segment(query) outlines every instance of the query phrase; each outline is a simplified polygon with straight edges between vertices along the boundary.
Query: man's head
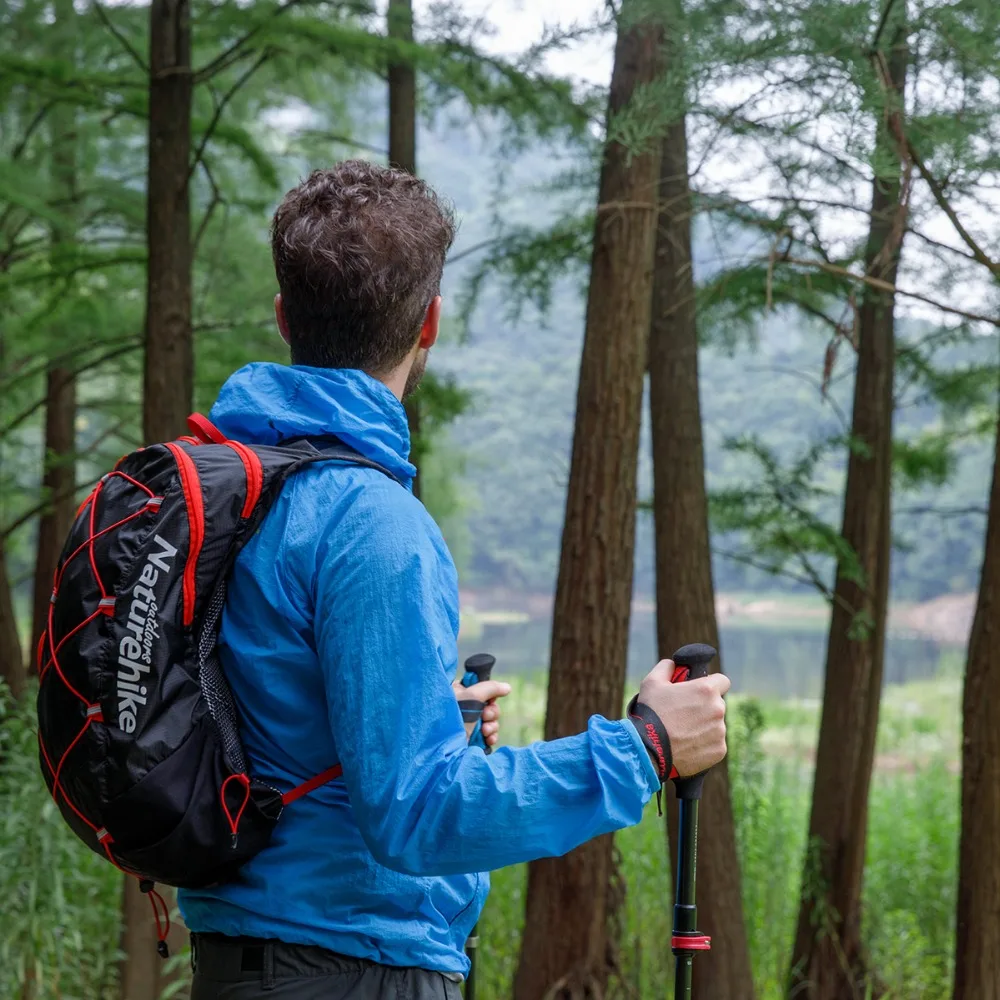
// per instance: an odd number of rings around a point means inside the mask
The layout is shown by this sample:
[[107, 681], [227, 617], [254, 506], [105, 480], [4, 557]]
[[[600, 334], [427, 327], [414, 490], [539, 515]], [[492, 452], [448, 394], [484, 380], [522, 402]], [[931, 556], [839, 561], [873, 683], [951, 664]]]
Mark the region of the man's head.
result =
[[290, 346], [292, 363], [327, 368], [355, 368], [388, 382], [399, 394], [415, 388], [437, 335], [440, 315], [440, 285], [445, 257], [455, 235], [453, 213], [425, 183], [407, 173], [355, 159], [317, 172], [287, 194], [275, 215], [272, 227], [272, 250], [280, 293], [275, 301], [279, 329]]

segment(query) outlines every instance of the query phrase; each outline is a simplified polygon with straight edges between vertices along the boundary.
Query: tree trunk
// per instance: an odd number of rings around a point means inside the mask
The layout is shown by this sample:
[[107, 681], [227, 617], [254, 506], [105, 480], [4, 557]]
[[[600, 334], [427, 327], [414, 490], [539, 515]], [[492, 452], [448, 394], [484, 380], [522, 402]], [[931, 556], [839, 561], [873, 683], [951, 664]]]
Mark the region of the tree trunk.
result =
[[[389, 147], [388, 156], [390, 165], [416, 175], [416, 74], [412, 63], [402, 61], [391, 63], [388, 68], [389, 131]], [[414, 38], [412, 0], [390, 0], [387, 15], [389, 37], [405, 42], [412, 42]]]
[[[12, 588], [6, 561], [6, 538], [0, 533], [0, 676], [16, 699], [22, 696], [25, 684], [25, 665], [15, 611]], [[0, 328], [0, 374], [6, 374], [5, 362], [6, 358], [4, 335]], [[4, 526], [3, 498], [0, 494], [0, 532]], [[0, 465], [2, 467], [4, 443], [0, 438]]]
[[[618, 719], [622, 711], [633, 573], [637, 465], [643, 381], [648, 338], [655, 217], [654, 195], [659, 165], [659, 147], [633, 156], [615, 142], [604, 149], [569, 484], [554, 612], [545, 738], [553, 739], [581, 732], [594, 712]], [[601, 995], [615, 950], [608, 933], [612, 840], [609, 836], [595, 840], [563, 858], [538, 861], [529, 866], [525, 929], [515, 985], [515, 1000]], [[627, 104], [635, 88], [656, 79], [660, 65], [660, 32], [635, 21], [618, 34], [609, 103], [609, 119]], [[629, 2], [620, 16], [627, 22]]]
[[16, 617], [10, 580], [6, 564], [5, 541], [0, 536], [0, 675], [15, 698], [20, 699], [24, 692], [26, 677], [25, 664]]
[[[856, 555], [864, 579], [857, 581], [843, 562], [838, 567], [827, 654], [824, 695], [802, 897], [790, 977], [791, 996], [813, 1000], [853, 1000], [864, 996], [869, 974], [861, 939], [861, 906], [868, 803], [881, 694], [891, 547], [890, 518], [894, 351], [894, 295], [865, 289], [858, 320], [859, 340], [851, 435], [856, 443], [850, 452], [845, 493], [842, 536]], [[879, 117], [877, 165], [886, 165], [887, 174], [875, 177], [865, 266], [868, 274], [895, 284], [905, 220], [906, 205], [901, 204], [903, 170], [884, 117]], [[891, 20], [892, 47], [888, 62], [894, 101], [902, 102], [908, 61], [905, 3], [897, 3]]]
[[998, 434], [984, 558], [977, 608], [969, 645], [963, 708], [962, 825], [960, 841], [954, 1000], [998, 1000], [1000, 996], [1000, 857], [996, 849], [996, 837], [1000, 824], [1000, 699], [1000, 429]]
[[147, 204], [148, 273], [146, 309], [143, 429], [146, 442], [159, 442], [186, 433], [186, 418], [191, 409], [193, 390], [193, 340], [191, 314], [191, 281], [192, 251], [190, 227], [189, 176], [191, 169], [191, 107], [192, 97], [190, 12], [188, 0], [152, 0], [150, 11], [149, 158]]
[[[391, 63], [388, 68], [389, 134], [388, 160], [391, 166], [416, 174], [416, 74], [412, 63], [402, 61]], [[390, 0], [387, 13], [388, 37], [407, 42], [413, 42], [413, 19], [412, 0]], [[412, 454], [417, 454], [421, 423], [420, 404], [417, 396], [412, 396], [404, 402], [409, 428]], [[420, 498], [420, 472], [418, 467], [413, 483], [413, 494]]]
[[[191, 122], [192, 95], [190, 10], [188, 0], [151, 0], [150, 13], [149, 150], [147, 205], [147, 236], [148, 254], [143, 413], [143, 431], [146, 442], [161, 442], [186, 433], [186, 419], [193, 406], [192, 255], [189, 184], [192, 167]], [[156, 946], [155, 924], [149, 902], [138, 890], [137, 880], [126, 878], [123, 897], [122, 962], [120, 977], [122, 1000], [151, 1000], [166, 984]], [[168, 906], [173, 907], [173, 892], [162, 892]]]
[[[697, 322], [691, 244], [692, 207], [688, 173], [686, 122], [684, 118], [670, 127], [663, 143], [659, 196], [661, 200], [653, 282], [653, 305], [649, 357], [654, 475], [654, 508], [656, 551], [657, 636], [660, 657], [666, 658], [687, 642], [707, 642], [718, 647], [705, 481], [704, 452], [699, 393]], [[698, 854], [698, 927], [713, 937], [711, 957], [696, 964], [692, 996], [696, 1000], [753, 1000], [754, 991], [742, 904], [740, 875], [726, 761], [715, 768], [705, 784]], [[668, 834], [674, 871], [676, 867], [677, 800], [668, 790]]]
[[[33, 592], [33, 607], [30, 658], [34, 662], [37, 639], [46, 627], [55, 571], [64, 542], [72, 524], [75, 508], [75, 460], [76, 381], [72, 370], [54, 367], [47, 375], [45, 422], [45, 449], [42, 488], [51, 500], [39, 520]], [[34, 663], [34, 670], [42, 665]]]
[[[42, 490], [50, 502], [39, 518], [33, 590], [32, 627], [30, 635], [29, 658], [36, 670], [41, 666], [34, 663], [37, 640], [47, 624], [49, 604], [57, 562], [73, 518], [75, 507], [75, 459], [76, 381], [71, 368], [55, 367], [47, 373]], [[60, 205], [60, 213], [71, 220], [74, 215], [77, 192], [77, 156], [76, 113], [72, 105], [56, 103], [49, 114], [52, 148], [52, 190]], [[53, 51], [71, 65], [76, 65], [77, 18], [72, 0], [54, 0]], [[52, 261], [57, 271], [61, 269], [61, 261], [72, 254], [76, 234], [73, 224], [52, 226]], [[74, 330], [62, 330], [53, 338], [61, 352], [74, 335]]]
[[157, 1000], [161, 990], [161, 967], [163, 963], [156, 950], [157, 942], [156, 927], [149, 899], [139, 891], [139, 882], [134, 878], [126, 876], [123, 880], [121, 948], [122, 958], [120, 966], [120, 1000]]

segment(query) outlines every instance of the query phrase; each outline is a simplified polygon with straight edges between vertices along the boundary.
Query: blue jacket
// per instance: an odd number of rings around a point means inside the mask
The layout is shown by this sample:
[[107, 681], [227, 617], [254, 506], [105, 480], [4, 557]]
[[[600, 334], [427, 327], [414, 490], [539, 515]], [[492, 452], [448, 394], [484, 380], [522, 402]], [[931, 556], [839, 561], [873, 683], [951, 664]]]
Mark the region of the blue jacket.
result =
[[[593, 837], [639, 822], [643, 807], [660, 783], [632, 724], [594, 716], [580, 736], [493, 753], [469, 747], [451, 684], [456, 675], [459, 611], [456, 569], [438, 528], [413, 494], [373, 469], [320, 463], [294, 476], [234, 567], [221, 629], [221, 657], [241, 715], [243, 739], [256, 774], [286, 790], [340, 761], [344, 777], [287, 806], [270, 845], [225, 886], [179, 893], [180, 908], [190, 930], [312, 944], [381, 963], [465, 974], [468, 967], [463, 945], [488, 895], [488, 870], [569, 851]], [[249, 443], [275, 443], [285, 438], [334, 434], [410, 484], [413, 474], [404, 408], [383, 384], [357, 371], [252, 364], [235, 373], [224, 386], [210, 417], [227, 436]]]

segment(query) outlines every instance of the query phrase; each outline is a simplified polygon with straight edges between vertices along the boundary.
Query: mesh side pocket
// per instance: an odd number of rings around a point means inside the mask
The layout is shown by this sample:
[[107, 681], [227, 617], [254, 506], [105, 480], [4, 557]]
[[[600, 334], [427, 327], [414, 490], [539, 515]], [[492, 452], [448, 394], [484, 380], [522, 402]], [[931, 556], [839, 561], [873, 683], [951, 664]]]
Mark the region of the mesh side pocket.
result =
[[198, 648], [199, 670], [199, 682], [210, 712], [222, 739], [222, 744], [229, 763], [237, 773], [248, 773], [248, 763], [239, 733], [236, 710], [230, 689], [224, 675], [216, 649], [218, 630], [226, 595], [226, 588], [224, 584], [217, 588], [208, 608]]

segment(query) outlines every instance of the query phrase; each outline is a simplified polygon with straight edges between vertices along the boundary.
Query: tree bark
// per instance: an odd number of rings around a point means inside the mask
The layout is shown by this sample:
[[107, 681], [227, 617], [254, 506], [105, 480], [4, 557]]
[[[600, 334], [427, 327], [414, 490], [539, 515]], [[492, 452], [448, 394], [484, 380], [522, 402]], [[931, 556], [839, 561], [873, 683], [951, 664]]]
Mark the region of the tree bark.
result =
[[[853, 446], [850, 453], [845, 493], [842, 536], [856, 555], [864, 579], [849, 578], [847, 565], [839, 564], [828, 643], [823, 704], [809, 831], [809, 847], [790, 975], [791, 996], [813, 1000], [852, 1000], [865, 994], [869, 973], [861, 938], [861, 904], [869, 793], [881, 696], [891, 545], [890, 514], [894, 352], [894, 295], [866, 287], [858, 317], [859, 341], [852, 424]], [[866, 265], [867, 273], [895, 285], [907, 209], [902, 202], [903, 168], [884, 115], [878, 121], [878, 165], [892, 165], [874, 179]], [[898, 2], [890, 21], [892, 42], [888, 62], [893, 101], [901, 104], [907, 72], [906, 5]]]
[[[411, 62], [391, 62], [388, 68], [389, 134], [388, 160], [390, 165], [416, 175], [416, 72]], [[406, 42], [414, 41], [412, 0], [390, 0], [387, 13], [388, 36]], [[411, 396], [404, 404], [409, 428], [412, 454], [417, 454], [421, 422], [420, 404], [417, 396]], [[420, 472], [418, 467], [412, 488], [414, 495], [419, 498], [421, 494]]]
[[191, 292], [192, 249], [190, 228], [191, 114], [192, 91], [190, 10], [188, 0], [152, 0], [150, 11], [149, 156], [147, 204], [148, 273], [146, 306], [143, 431], [146, 442], [159, 442], [186, 433], [186, 418], [191, 409], [193, 392], [193, 348]]
[[[32, 622], [29, 650], [30, 666], [37, 670], [41, 664], [34, 663], [37, 640], [47, 624], [49, 604], [55, 570], [66, 536], [71, 526], [75, 508], [75, 459], [76, 381], [71, 368], [54, 367], [47, 374], [42, 489], [50, 502], [39, 518], [33, 589]], [[61, 215], [73, 218], [77, 191], [76, 111], [70, 104], [57, 104], [50, 111], [53, 192], [62, 204]], [[76, 14], [72, 0], [54, 0], [53, 48], [69, 65], [76, 65]], [[53, 264], [60, 271], [60, 261], [71, 254], [76, 234], [71, 223], [53, 226], [51, 235]], [[73, 330], [66, 330], [56, 339], [59, 351], [64, 351], [67, 341], [72, 339]]]
[[[190, 227], [191, 121], [192, 89], [190, 9], [188, 0], [152, 0], [150, 8], [149, 154], [147, 193], [147, 239], [148, 253], [143, 412], [143, 431], [146, 442], [161, 442], [186, 433], [186, 419], [193, 407], [192, 246]], [[156, 946], [155, 926], [149, 901], [140, 893], [135, 879], [124, 879], [122, 944], [124, 957], [120, 972], [121, 1000], [151, 1000], [166, 984]], [[173, 907], [173, 892], [162, 892], [168, 906]], [[178, 927], [172, 940], [182, 933]]]
[[[6, 538], [0, 533], [0, 676], [6, 684], [14, 697], [20, 699], [23, 693], [26, 679], [25, 672], [25, 665], [15, 611], [12, 588], [6, 561]], [[5, 342], [2, 329], [0, 329], [0, 373], [6, 373], [5, 363], [6, 359]], [[4, 523], [2, 496], [0, 496], [0, 532]], [[0, 465], [2, 465], [4, 442], [0, 439]]]
[[75, 508], [75, 460], [76, 380], [71, 370], [58, 367], [48, 371], [47, 380], [45, 418], [45, 449], [42, 488], [49, 498], [49, 504], [39, 519], [34, 577], [32, 629], [29, 657], [36, 671], [42, 666], [34, 662], [37, 639], [46, 627], [55, 571], [64, 542], [72, 524]]
[[162, 960], [156, 951], [157, 939], [156, 928], [149, 900], [139, 889], [139, 882], [134, 878], [126, 876], [123, 880], [121, 948], [122, 958], [120, 966], [120, 1000], [155, 1000], [160, 994]]
[[0, 674], [14, 698], [20, 699], [24, 693], [26, 678], [25, 664], [16, 617], [10, 580], [6, 563], [5, 540], [0, 536]]
[[960, 841], [954, 1000], [998, 1000], [1000, 996], [1000, 857], [996, 849], [996, 838], [1000, 825], [1000, 677], [1000, 429], [998, 434], [984, 558], [977, 608], [969, 645], [963, 705], [962, 804], [962, 824]]
[[[412, 63], [400, 61], [391, 63], [388, 68], [389, 136], [389, 147], [388, 156], [390, 165], [416, 175], [416, 74]], [[414, 38], [412, 0], [390, 0], [387, 15], [389, 37], [405, 42], [412, 42]]]
[[[656, 218], [654, 200], [659, 164], [659, 146], [633, 156], [616, 142], [606, 145], [601, 174], [567, 502], [554, 611], [545, 736], [549, 740], [583, 731], [594, 712], [618, 719], [622, 711], [633, 573], [637, 464], [643, 382], [651, 305], [651, 273]], [[608, 932], [612, 839], [608, 836], [591, 842], [565, 857], [534, 862], [529, 867], [525, 928], [514, 993], [516, 1000], [601, 996], [615, 956]], [[648, 24], [629, 22], [627, 1], [616, 47], [608, 110], [609, 119], [627, 104], [634, 90], [658, 77], [660, 66], [660, 32]]]
[[[691, 243], [692, 206], [688, 172], [686, 119], [670, 126], [663, 143], [659, 192], [660, 206], [653, 284], [653, 298], [649, 360], [654, 476], [654, 502], [658, 649], [661, 658], [669, 658], [676, 649], [689, 642], [707, 642], [718, 647], [705, 480], [704, 449], [699, 394], [697, 321]], [[712, 957], [696, 965], [692, 996], [696, 1000], [753, 1000], [754, 990], [742, 905], [740, 874], [726, 761], [706, 779], [699, 832], [698, 877], [699, 928], [712, 936]], [[668, 790], [668, 834], [674, 871], [676, 867], [677, 800]]]

